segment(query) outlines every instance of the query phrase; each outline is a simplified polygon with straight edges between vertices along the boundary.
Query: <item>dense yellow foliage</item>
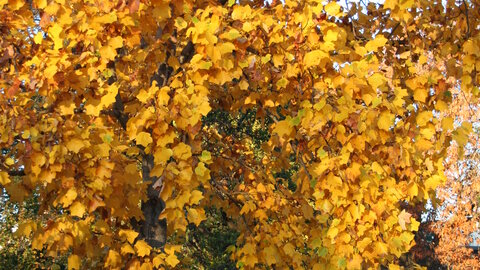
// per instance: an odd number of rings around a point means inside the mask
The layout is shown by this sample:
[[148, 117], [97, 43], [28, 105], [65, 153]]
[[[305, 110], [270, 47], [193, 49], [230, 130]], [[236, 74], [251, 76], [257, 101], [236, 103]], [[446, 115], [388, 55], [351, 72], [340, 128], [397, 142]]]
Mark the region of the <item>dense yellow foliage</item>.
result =
[[[205, 218], [204, 206], [214, 205], [239, 221], [235, 224], [242, 233], [232, 251], [238, 267], [249, 269], [272, 265], [277, 269], [361, 269], [383, 265], [397, 270], [396, 259], [415, 244], [413, 238], [419, 224], [406, 210], [406, 206], [425, 203], [445, 180], [442, 161], [452, 137], [463, 146], [472, 125], [439, 117], [451, 100], [450, 87], [461, 87], [462, 91], [478, 93], [477, 60], [480, 55], [477, 15], [467, 9], [474, 3], [439, 2], [387, 0], [384, 5], [369, 4], [366, 8], [351, 2], [347, 10], [334, 1], [274, 1], [269, 4], [259, 1], [153, 0], [109, 1], [83, 0], [0, 0], [0, 147], [7, 150], [1, 156], [0, 182], [13, 201], [22, 201], [33, 192], [40, 194], [41, 211], [57, 211], [59, 216], [44, 223], [34, 219], [18, 227], [17, 234], [32, 237], [34, 249], [46, 248], [52, 257], [70, 251], [68, 267], [78, 269], [86, 267], [147, 269], [176, 267], [181, 246], [166, 242], [163, 251], [152, 245], [151, 235], [142, 234], [132, 220], [140, 221], [151, 214], [143, 206], [158, 199], [158, 192], [165, 205], [159, 219], [166, 218], [167, 235], [182, 234], [189, 223], [200, 224]], [[269, 135], [257, 150], [249, 137], [237, 140], [222, 133], [218, 127], [202, 125], [202, 121], [210, 112], [222, 110], [234, 115], [255, 109], [258, 125], [267, 125]], [[290, 168], [297, 166], [292, 175], [296, 188], [290, 188], [277, 174]]]

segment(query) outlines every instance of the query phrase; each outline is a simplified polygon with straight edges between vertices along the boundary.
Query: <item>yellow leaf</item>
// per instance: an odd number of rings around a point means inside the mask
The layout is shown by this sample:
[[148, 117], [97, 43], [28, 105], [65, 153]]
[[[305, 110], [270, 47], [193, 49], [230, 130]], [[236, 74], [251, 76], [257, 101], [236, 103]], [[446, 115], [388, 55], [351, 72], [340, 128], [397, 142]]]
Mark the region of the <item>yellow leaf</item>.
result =
[[179, 143], [178, 145], [173, 148], [173, 154], [176, 159], [181, 160], [186, 160], [191, 157], [191, 147], [184, 143]]
[[70, 140], [66, 143], [66, 146], [68, 150], [77, 154], [81, 149], [85, 147], [85, 144], [83, 140], [76, 138], [74, 138]]
[[105, 264], [105, 268], [113, 268], [117, 267], [121, 265], [122, 261], [121, 257], [119, 253], [111, 249], [110, 249], [107, 256]]
[[266, 189], [264, 185], [261, 183], [260, 182], [257, 186], [257, 191], [260, 193], [266, 193]]
[[316, 208], [317, 207], [325, 213], [330, 213], [332, 210], [334, 206], [333, 205], [329, 200], [323, 199], [325, 200], [317, 200], [316, 204]]
[[453, 130], [453, 122], [454, 122], [452, 117], [446, 117], [444, 118], [443, 118], [441, 123], [443, 131], [452, 130]]
[[[15, 163], [13, 159], [9, 157], [7, 159], [6, 157], [5, 164], [10, 166], [14, 164]], [[24, 134], [29, 133], [27, 130]], [[26, 139], [30, 136], [26, 136], [28, 137], [24, 139]]]
[[326, 34], [323, 39], [324, 39], [325, 42], [333, 42], [337, 40], [338, 38], [338, 32], [333, 30], [328, 30]]
[[7, 172], [0, 172], [0, 184], [4, 186], [10, 183], [11, 181]]
[[57, 73], [58, 67], [55, 65], [50, 65], [44, 70], [44, 74], [45, 78], [49, 79], [53, 78], [56, 73]]
[[152, 263], [148, 261], [143, 263], [142, 264], [140, 268], [140, 270], [153, 270]]
[[77, 193], [75, 188], [73, 187], [72, 187], [65, 193], [67, 194], [63, 195], [59, 201], [63, 206], [65, 208], [71, 205], [73, 201], [77, 198]]
[[235, 49], [235, 45], [232, 43], [230, 42], [226, 42], [221, 44], [219, 49], [221, 54], [227, 54], [233, 52]]
[[118, 88], [117, 84], [113, 84], [109, 86], [107, 87], [109, 88], [105, 89], [106, 94], [104, 94], [101, 98], [101, 106], [104, 108], [109, 106], [115, 102], [115, 99], [118, 93]]
[[169, 160], [173, 153], [172, 149], [166, 148], [161, 148], [161, 149], [156, 151], [154, 154], [154, 159], [155, 163], [164, 163]]
[[146, 103], [149, 98], [151, 98], [151, 97], [150, 93], [142, 89], [143, 90], [140, 90], [136, 97], [137, 97], [137, 99], [143, 103]]
[[19, 9], [24, 6], [25, 2], [24, 0], [9, 0], [8, 3], [10, 9], [14, 11]]
[[271, 265], [276, 264], [276, 263], [281, 261], [281, 258], [276, 247], [274, 246], [270, 246], [266, 248], [262, 251], [265, 253], [265, 258], [268, 265]]
[[153, 142], [153, 140], [150, 134], [146, 132], [139, 132], [141, 133], [137, 134], [136, 138], [135, 138], [138, 145], [143, 145], [145, 147], [149, 147], [147, 146]]
[[378, 49], [379, 48], [385, 46], [388, 40], [382, 35], [380, 34], [381, 35], [377, 35], [374, 40], [369, 41], [365, 46], [365, 49], [370, 52], [374, 51], [375, 53]]
[[388, 131], [393, 124], [393, 123], [395, 116], [395, 115], [390, 113], [386, 111], [385, 111], [381, 113], [378, 119], [378, 120], [377, 124], [378, 128], [383, 130]]
[[368, 53], [368, 51], [364, 48], [366, 47], [360, 46], [357, 45], [355, 48], [355, 52], [360, 55], [362, 56]]
[[154, 17], [157, 21], [161, 21], [167, 19], [171, 17], [171, 10], [170, 5], [166, 2], [161, 1], [156, 4], [154, 9], [153, 9], [152, 13]]
[[201, 191], [197, 190], [195, 190], [191, 192], [191, 196], [189, 200], [189, 204], [191, 205], [198, 204], [204, 197]]
[[[413, 231], [418, 231], [418, 228], [420, 224], [420, 222], [419, 222], [413, 218], [411, 218], [410, 221], [411, 222], [410, 225], [410, 229]], [[413, 234], [411, 234], [411, 235], [413, 239]]]
[[266, 100], [264, 104], [265, 107], [275, 107], [275, 103], [271, 100]]
[[206, 116], [211, 110], [211, 108], [208, 102], [205, 102], [201, 103], [197, 108], [197, 112], [204, 116]]
[[268, 219], [268, 217], [264, 210], [263, 209], [259, 209], [255, 211], [254, 217], [260, 220], [260, 221]]
[[186, 21], [181, 17], [177, 17], [175, 20], [175, 27], [176, 27], [178, 31], [183, 29], [187, 27], [188, 25]]
[[279, 89], [286, 88], [287, 84], [288, 86], [288, 80], [286, 78], [282, 78], [276, 82], [276, 85]]
[[327, 236], [331, 239], [333, 240], [338, 234], [339, 231], [337, 227], [330, 227], [327, 233]]
[[93, 21], [94, 23], [107, 24], [112, 23], [118, 20], [116, 13], [117, 12], [111, 12], [102, 16], [97, 16]]
[[102, 46], [99, 50], [99, 54], [100, 52], [101, 57], [107, 60], [114, 60], [117, 54], [116, 50], [113, 47], [106, 45], [104, 46]]
[[378, 73], [374, 73], [373, 75], [368, 78], [368, 83], [372, 86], [372, 90], [373, 89], [376, 91], [378, 87], [382, 86], [386, 81], [385, 77], [382, 74]]
[[414, 100], [417, 101], [425, 103], [426, 99], [428, 95], [428, 90], [423, 88], [416, 88], [414, 91]]
[[48, 32], [50, 37], [54, 42], [54, 50], [57, 50], [63, 47], [63, 41], [60, 37], [61, 32], [62, 34], [63, 29], [60, 25], [55, 23], [54, 25], [49, 28]]
[[420, 132], [425, 139], [430, 140], [436, 132], [435, 133], [435, 128], [432, 126], [428, 126], [428, 127], [420, 129]]
[[240, 37], [241, 37], [241, 36], [238, 30], [234, 29], [230, 29], [229, 32], [227, 32], [221, 35], [220, 37], [225, 39], [232, 40], [236, 39]]
[[36, 0], [35, 3], [36, 8], [41, 9], [45, 8], [47, 5], [47, 0]]
[[348, 233], [342, 232], [344, 233], [339, 234], [339, 236], [337, 237], [339, 241], [344, 242], [346, 244], [348, 244], [352, 238], [351, 237]]
[[286, 254], [290, 256], [293, 256], [291, 255], [295, 254], [295, 245], [294, 247], [291, 243], [287, 243], [283, 248], [283, 249], [285, 253]]
[[39, 166], [43, 166], [45, 164], [46, 160], [45, 156], [42, 154], [37, 152], [31, 155], [31, 159], [35, 164]]
[[135, 249], [137, 253], [140, 257], [148, 256], [150, 253], [152, 248], [143, 240], [138, 240], [135, 245]]
[[241, 90], [247, 90], [249, 85], [249, 84], [246, 80], [242, 80], [241, 82], [240, 80], [239, 87]]
[[61, 114], [65, 116], [66, 115], [70, 115], [74, 114], [75, 108], [76, 108], [75, 104], [71, 101], [70, 100], [67, 100], [63, 101], [58, 104], [58, 108]]
[[362, 252], [372, 243], [372, 242], [371, 238], [366, 237], [361, 240], [357, 242], [357, 247], [361, 253]]
[[385, 243], [381, 242], [376, 242], [375, 245], [375, 249], [376, 253], [380, 255], [383, 254], [387, 254], [388, 252], [388, 247]]
[[452, 134], [453, 139], [457, 142], [457, 144], [461, 147], [465, 146], [468, 140], [468, 137], [471, 131], [472, 131], [472, 127], [471, 123], [467, 122], [463, 122], [461, 126], [454, 130], [454, 131]]
[[388, 269], [391, 270], [401, 270], [400, 266], [396, 264], [389, 264]]
[[407, 189], [408, 194], [411, 198], [416, 197], [418, 194], [418, 186], [415, 182], [411, 182], [408, 186], [408, 191]]
[[189, 208], [187, 211], [187, 217], [189, 221], [194, 223], [197, 226], [199, 226], [202, 221], [206, 219], [205, 213], [203, 209], [199, 209]]
[[159, 268], [159, 266], [164, 264], [165, 254], [162, 253], [158, 255], [153, 258], [153, 263], [154, 267]]
[[37, 44], [41, 44], [43, 40], [43, 34], [42, 32], [38, 32], [35, 36], [34, 38], [34, 42]]
[[434, 190], [441, 184], [446, 180], [439, 175], [434, 175], [425, 180], [424, 184], [425, 188], [427, 191]]
[[88, 99], [85, 105], [86, 113], [88, 115], [99, 116], [100, 112], [103, 108], [101, 104], [100, 100], [91, 98], [92, 99]]
[[341, 13], [340, 10], [341, 7], [340, 6], [337, 2], [329, 2], [324, 8], [326, 13], [331, 16], [336, 16], [340, 14]]
[[123, 244], [125, 245], [122, 245], [121, 249], [121, 253], [122, 255], [129, 254], [135, 254], [135, 252], [131, 245], [127, 243]]
[[81, 261], [80, 257], [77, 255], [73, 254], [68, 257], [68, 269], [80, 269]]
[[202, 154], [199, 158], [201, 161], [207, 164], [211, 164], [213, 162], [211, 157], [211, 153], [208, 151], [204, 150], [203, 149]]
[[132, 244], [134, 244], [133, 243], [137, 237], [139, 233], [135, 231], [131, 230], [120, 230], [119, 232], [119, 236], [123, 239], [127, 239], [128, 242]]
[[166, 263], [172, 267], [174, 267], [181, 261], [179, 261], [174, 253], [170, 253], [172, 254], [169, 254], [165, 260]]
[[315, 50], [307, 53], [304, 58], [304, 62], [306, 67], [318, 66], [321, 62], [324, 59], [329, 58], [329, 55], [325, 52], [321, 50]]
[[120, 36], [116, 36], [116, 37], [109, 39], [108, 44], [111, 48], [115, 49], [123, 47], [123, 38]]
[[159, 105], [160, 106], [164, 106], [168, 105], [170, 98], [169, 94], [170, 88], [171, 87], [165, 86], [158, 91], [157, 96], [157, 101]]
[[69, 209], [72, 216], [76, 216], [82, 218], [85, 213], [86, 209], [84, 204], [80, 202], [77, 201], [72, 204]]
[[261, 60], [262, 64], [264, 64], [268, 63], [271, 59], [271, 54], [268, 54], [266, 55], [262, 57], [261, 56]]
[[358, 254], [354, 254], [352, 258], [352, 259], [347, 262], [347, 269], [362, 269], [362, 264], [363, 260], [362, 256]]
[[275, 126], [273, 130], [273, 133], [277, 133], [280, 137], [286, 137], [290, 136], [291, 132], [293, 131], [293, 127], [292, 126], [288, 120], [282, 120], [275, 124]]

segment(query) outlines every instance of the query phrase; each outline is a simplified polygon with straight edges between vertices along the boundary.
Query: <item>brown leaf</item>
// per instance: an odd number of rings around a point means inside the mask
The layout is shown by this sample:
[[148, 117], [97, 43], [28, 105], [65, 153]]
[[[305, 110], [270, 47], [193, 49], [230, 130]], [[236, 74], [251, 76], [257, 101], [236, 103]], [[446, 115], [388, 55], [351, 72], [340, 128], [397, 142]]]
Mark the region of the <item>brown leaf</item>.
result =
[[15, 81], [9, 89], [8, 87], [6, 94], [7, 98], [11, 98], [15, 96], [19, 91], [20, 88], [19, 88], [21, 81], [17, 79]]
[[128, 5], [129, 7], [129, 12], [132, 13], [136, 13], [134, 12], [138, 11], [140, 2], [139, 0], [134, 0]]

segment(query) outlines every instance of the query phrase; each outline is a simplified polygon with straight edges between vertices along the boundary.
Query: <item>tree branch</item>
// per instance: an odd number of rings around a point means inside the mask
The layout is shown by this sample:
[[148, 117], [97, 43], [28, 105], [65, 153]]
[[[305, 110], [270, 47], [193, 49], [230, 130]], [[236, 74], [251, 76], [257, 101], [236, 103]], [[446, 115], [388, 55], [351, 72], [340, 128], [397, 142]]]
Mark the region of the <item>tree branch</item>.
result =
[[[300, 155], [298, 159], [300, 163], [304, 169], [310, 181], [314, 180], [313, 179], [312, 175], [309, 172], [302, 158], [302, 155]], [[298, 156], [298, 152], [296, 147], [291, 141], [290, 144], [295, 153], [295, 156]]]
[[24, 170], [25, 169], [13, 170], [12, 170], [8, 168], [2, 164], [0, 164], [0, 171], [2, 171], [7, 172], [9, 176], [25, 176], [26, 174]]

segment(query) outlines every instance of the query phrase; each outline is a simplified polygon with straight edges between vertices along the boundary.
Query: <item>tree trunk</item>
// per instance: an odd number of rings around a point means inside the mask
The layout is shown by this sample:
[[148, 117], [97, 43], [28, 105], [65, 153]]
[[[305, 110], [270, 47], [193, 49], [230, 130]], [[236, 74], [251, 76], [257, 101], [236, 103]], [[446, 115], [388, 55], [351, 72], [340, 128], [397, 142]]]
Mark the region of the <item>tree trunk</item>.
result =
[[166, 236], [167, 226], [166, 219], [158, 219], [165, 207], [165, 204], [160, 197], [160, 189], [155, 188], [154, 185], [159, 179], [158, 177], [150, 177], [150, 172], [153, 166], [153, 155], [145, 155], [143, 159], [142, 169], [143, 181], [150, 183], [147, 190], [147, 201], [143, 202], [141, 208], [144, 215], [144, 220], [139, 221], [133, 220], [132, 223], [133, 227], [139, 232], [139, 239], [143, 239], [151, 246], [155, 248], [163, 248], [166, 242]]

